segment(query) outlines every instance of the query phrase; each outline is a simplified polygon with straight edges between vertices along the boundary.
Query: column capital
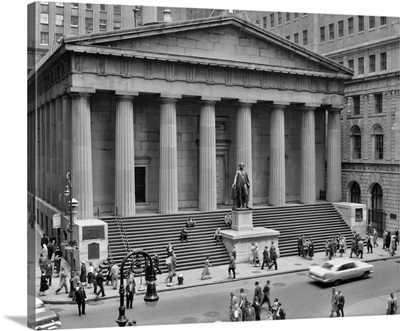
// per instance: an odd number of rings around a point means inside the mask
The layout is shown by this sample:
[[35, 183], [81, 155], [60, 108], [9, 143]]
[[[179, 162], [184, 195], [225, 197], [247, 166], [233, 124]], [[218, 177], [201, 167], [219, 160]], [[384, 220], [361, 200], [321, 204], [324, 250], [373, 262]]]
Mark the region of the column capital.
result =
[[133, 91], [119, 90], [115, 90], [115, 95], [118, 97], [126, 97], [124, 96], [131, 97], [133, 100], [133, 97], [135, 97], [139, 95], [139, 92]]
[[257, 100], [252, 99], [248, 99], [240, 98], [237, 100], [237, 104], [247, 104], [252, 105], [257, 103]]
[[180, 94], [175, 94], [161, 93], [160, 95], [160, 99], [181, 99], [182, 97], [182, 95]]
[[80, 87], [76, 87], [72, 86], [74, 87], [70, 87], [67, 91], [68, 94], [75, 93], [81, 93], [94, 94], [96, 90], [93, 88]]
[[206, 96], [201, 96], [200, 101], [204, 101], [206, 102], [208, 101], [213, 102], [217, 102], [221, 101], [221, 98], [220, 97]]
[[327, 111], [330, 113], [340, 113], [343, 109], [345, 107], [338, 108], [340, 107], [329, 107], [331, 108], [327, 108]]
[[283, 110], [287, 107], [291, 105], [290, 104], [289, 102], [274, 102], [270, 104], [269, 103], [269, 107], [271, 107], [271, 109], [276, 110], [274, 109], [280, 110], [278, 109]]

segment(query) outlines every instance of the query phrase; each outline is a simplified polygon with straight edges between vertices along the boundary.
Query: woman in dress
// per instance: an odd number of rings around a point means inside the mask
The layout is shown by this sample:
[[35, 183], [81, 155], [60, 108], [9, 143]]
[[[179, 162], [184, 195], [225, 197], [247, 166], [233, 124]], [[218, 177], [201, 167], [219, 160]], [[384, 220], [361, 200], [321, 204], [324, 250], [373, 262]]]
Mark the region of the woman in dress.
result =
[[80, 282], [83, 284], [81, 285], [86, 285], [87, 270], [86, 266], [85, 261], [82, 261], [81, 265], [80, 274]]
[[94, 280], [94, 267], [91, 261], [89, 261], [88, 264], [87, 272], [88, 288], [91, 288], [91, 286]]
[[40, 283], [39, 295], [44, 296], [45, 296], [45, 291], [49, 289], [49, 287], [47, 281], [47, 277], [45, 272], [42, 272]]
[[203, 270], [201, 276], [201, 280], [204, 280], [204, 277], [207, 276], [208, 276], [210, 280], [212, 278], [210, 274], [209, 267], [213, 267], [212, 266], [210, 263], [209, 258], [207, 255], [205, 262]]

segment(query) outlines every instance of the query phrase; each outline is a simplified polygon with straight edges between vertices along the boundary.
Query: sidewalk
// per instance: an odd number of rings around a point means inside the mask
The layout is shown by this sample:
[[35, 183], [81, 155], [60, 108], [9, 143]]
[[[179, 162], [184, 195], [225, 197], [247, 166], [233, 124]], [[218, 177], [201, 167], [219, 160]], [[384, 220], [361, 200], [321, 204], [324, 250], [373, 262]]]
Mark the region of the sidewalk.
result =
[[[200, 280], [202, 268], [182, 271], [184, 280], [182, 285], [178, 285], [176, 277], [174, 279], [174, 286], [169, 287], [165, 281], [167, 274], [157, 275], [157, 292], [171, 291], [206, 285], [237, 281], [247, 279], [256, 279], [261, 277], [308, 271], [309, 266], [321, 265], [326, 261], [324, 252], [318, 252], [311, 261], [297, 256], [284, 257], [277, 260], [278, 266], [278, 270], [274, 270], [274, 268], [261, 270], [260, 267], [255, 267], [249, 263], [237, 264], [235, 280], [228, 278], [228, 265], [218, 266], [210, 268], [212, 279]], [[52, 277], [52, 286], [46, 291], [46, 295], [38, 297], [44, 302], [50, 304], [70, 304], [75, 303], [62, 289], [57, 296], [55, 292], [59, 285], [59, 278]], [[373, 249], [373, 253], [367, 254], [365, 247], [363, 262], [371, 262], [381, 260], [399, 258], [398, 254], [393, 257], [386, 251], [382, 251], [382, 239], [378, 238], [379, 247]], [[104, 285], [106, 297], [99, 296], [97, 300], [105, 300], [119, 298], [119, 289], [114, 289], [110, 286]], [[143, 290], [139, 292], [140, 286], [140, 277], [135, 278], [137, 293], [136, 295], [144, 295], [146, 292], [146, 285], [143, 277]], [[96, 300], [96, 296], [93, 292], [93, 288], [86, 288], [87, 300], [89, 301]], [[36, 266], [37, 288], [37, 294], [39, 289], [40, 279], [40, 269], [38, 265]], [[379, 312], [382, 306], [382, 300], [375, 298], [371, 299], [371, 303], [379, 306]], [[61, 265], [67, 270], [71, 270], [68, 264], [63, 258]], [[351, 315], [356, 315], [358, 311], [355, 306]], [[359, 311], [365, 312], [363, 307], [358, 307]], [[344, 256], [349, 257], [349, 249]], [[69, 276], [67, 282], [69, 289]], [[178, 268], [177, 274], [180, 273]], [[385, 294], [386, 298], [388, 294]]]

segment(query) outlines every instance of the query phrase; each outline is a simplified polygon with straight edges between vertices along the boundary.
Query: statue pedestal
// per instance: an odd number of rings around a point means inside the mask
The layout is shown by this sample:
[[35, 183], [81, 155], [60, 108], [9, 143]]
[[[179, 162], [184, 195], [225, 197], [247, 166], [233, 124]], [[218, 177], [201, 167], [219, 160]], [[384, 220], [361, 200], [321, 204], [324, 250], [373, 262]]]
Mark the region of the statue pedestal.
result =
[[278, 240], [280, 233], [278, 231], [261, 227], [253, 227], [252, 218], [252, 208], [248, 208], [244, 209], [232, 209], [232, 230], [225, 230], [221, 231], [225, 247], [230, 253], [234, 245], [236, 252], [236, 263], [250, 263], [251, 247], [252, 243], [257, 243], [258, 248], [259, 258], [262, 262], [262, 253], [265, 247], [266, 246], [270, 247], [273, 240], [275, 245], [278, 249]]

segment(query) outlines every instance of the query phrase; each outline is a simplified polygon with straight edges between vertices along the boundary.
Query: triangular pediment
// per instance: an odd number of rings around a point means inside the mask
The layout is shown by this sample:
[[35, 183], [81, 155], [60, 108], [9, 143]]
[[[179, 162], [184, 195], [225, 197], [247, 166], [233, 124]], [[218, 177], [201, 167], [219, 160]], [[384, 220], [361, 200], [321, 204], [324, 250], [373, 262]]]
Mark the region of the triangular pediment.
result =
[[226, 66], [233, 62], [236, 66], [242, 62], [245, 67], [254, 66], [266, 66], [278, 70], [296, 70], [336, 74], [351, 76], [351, 71], [337, 63], [249, 22], [235, 16], [223, 16], [185, 21], [156, 24], [138, 27], [133, 29], [94, 34], [89, 36], [67, 37], [64, 43], [102, 49], [115, 50], [122, 52], [129, 52], [144, 53], [148, 58], [152, 53], [156, 59], [158, 55], [175, 59], [173, 60], [179, 62], [179, 58], [195, 62], [200, 59], [204, 63], [219, 65], [222, 60]]

